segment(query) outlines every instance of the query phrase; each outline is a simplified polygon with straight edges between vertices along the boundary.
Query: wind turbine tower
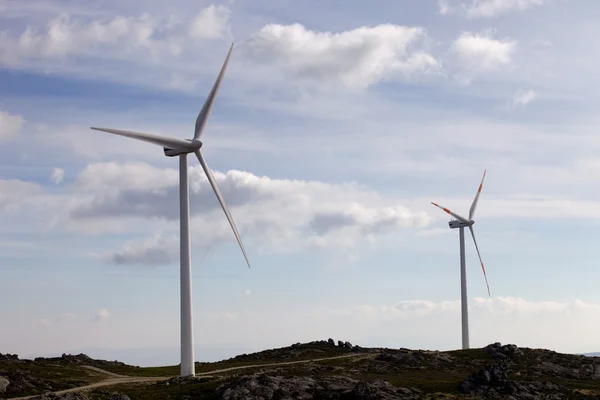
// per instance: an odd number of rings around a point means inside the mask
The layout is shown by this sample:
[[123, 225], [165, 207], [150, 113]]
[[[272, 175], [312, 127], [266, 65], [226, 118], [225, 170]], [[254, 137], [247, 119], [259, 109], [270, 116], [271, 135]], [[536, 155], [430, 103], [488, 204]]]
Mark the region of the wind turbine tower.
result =
[[231, 214], [220, 191], [216, 181], [200, 150], [203, 144], [200, 140], [230, 58], [233, 47], [232, 43], [220, 72], [204, 104], [197, 117], [195, 124], [194, 135], [192, 139], [182, 139], [145, 133], [105, 128], [92, 127], [91, 129], [110, 133], [151, 143], [163, 147], [164, 155], [168, 157], [179, 157], [180, 235], [180, 287], [181, 339], [181, 364], [180, 376], [195, 376], [193, 328], [191, 273], [190, 235], [189, 222], [189, 196], [187, 155], [192, 152], [196, 155], [219, 202], [226, 216], [248, 265], [250, 266], [242, 241]]
[[437, 204], [432, 202], [433, 205], [441, 209], [455, 218], [449, 222], [450, 229], [459, 229], [460, 255], [461, 294], [461, 309], [462, 331], [462, 349], [469, 349], [468, 305], [465, 251], [464, 229], [469, 228], [477, 252], [484, 276], [489, 297], [491, 295], [485, 269], [474, 234], [473, 225], [475, 222], [473, 219], [480, 195], [486, 172], [485, 170], [476, 195], [472, 203], [469, 213], [469, 218], [467, 219]]

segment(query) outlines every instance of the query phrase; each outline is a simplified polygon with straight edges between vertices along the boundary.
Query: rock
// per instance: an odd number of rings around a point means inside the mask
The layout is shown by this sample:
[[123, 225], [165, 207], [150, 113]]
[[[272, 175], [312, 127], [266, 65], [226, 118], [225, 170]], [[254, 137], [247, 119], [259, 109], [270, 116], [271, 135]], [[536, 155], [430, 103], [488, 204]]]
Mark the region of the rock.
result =
[[4, 354], [0, 353], [0, 363], [16, 363], [20, 362], [19, 358], [17, 354], [8, 354], [10, 353]]
[[49, 392], [40, 396], [36, 396], [29, 399], [32, 400], [87, 400], [91, 400], [88, 396], [82, 393], [70, 393], [59, 395], [55, 393]]
[[505, 359], [523, 355], [524, 354], [515, 344], [510, 344], [502, 346], [500, 342], [497, 342], [484, 347], [483, 351], [490, 355], [494, 358], [499, 359]]
[[335, 341], [331, 338], [329, 338], [327, 342], [328, 342], [329, 345], [334, 346], [335, 346]]
[[508, 366], [501, 364], [493, 364], [484, 367], [464, 381], [459, 384], [459, 391], [464, 394], [479, 395], [485, 398], [506, 398], [508, 397], [517, 400], [556, 399], [568, 399], [571, 392], [566, 387], [547, 382], [527, 381], [515, 381], [508, 379], [506, 372]]
[[419, 399], [418, 395], [412, 393], [411, 389], [403, 388], [396, 388], [388, 382], [379, 380], [368, 382], [360, 382], [355, 385], [350, 392], [339, 397], [344, 400], [381, 400], [404, 399]]
[[0, 376], [0, 393], [2, 393], [6, 392], [8, 387], [10, 384], [10, 380], [7, 378], [3, 376]]
[[350, 349], [354, 348], [353, 347], [353, 346], [350, 342], [346, 341], [344, 344], [344, 347]]
[[108, 398], [108, 400], [131, 400], [131, 398], [125, 394], [115, 393]]
[[264, 400], [285, 399], [296, 399], [300, 400], [319, 399], [366, 400], [419, 399], [418, 393], [406, 388], [397, 388], [387, 382], [379, 380], [368, 382], [362, 382], [343, 376], [325, 376], [311, 377], [301, 376], [289, 377], [273, 376], [262, 374], [255, 374], [240, 377], [233, 381], [219, 386], [216, 390], [216, 394], [223, 400], [260, 399]]
[[343, 342], [340, 340], [338, 340], [338, 347], [344, 347], [344, 342]]

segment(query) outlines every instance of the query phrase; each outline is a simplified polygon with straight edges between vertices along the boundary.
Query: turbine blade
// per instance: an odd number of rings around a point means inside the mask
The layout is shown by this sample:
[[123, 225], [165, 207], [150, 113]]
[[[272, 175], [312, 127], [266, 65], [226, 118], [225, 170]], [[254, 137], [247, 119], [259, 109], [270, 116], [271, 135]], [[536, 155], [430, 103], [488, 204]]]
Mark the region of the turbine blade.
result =
[[147, 142], [157, 145], [172, 148], [189, 148], [191, 143], [190, 141], [169, 137], [145, 133], [122, 130], [105, 128], [91, 127], [92, 130], [102, 131]]
[[481, 181], [476, 195], [472, 203], [469, 213], [469, 219], [471, 220], [474, 216], [477, 205], [479, 199], [486, 173], [486, 170], [484, 170], [484, 173]]
[[469, 229], [471, 233], [477, 252], [481, 265], [485, 280], [488, 292], [488, 294], [491, 298], [491, 295], [486, 273], [484, 265], [482, 260], [481, 257], [475, 237], [473, 227], [469, 225]]
[[469, 221], [463, 217], [455, 213], [454, 213], [448, 209], [441, 206], [433, 202], [432, 203], [433, 205], [441, 209], [455, 218], [460, 221], [464, 223], [469, 223]]
[[235, 236], [244, 256], [249, 268], [250, 268], [250, 264], [244, 247], [241, 238], [231, 214], [220, 191], [216, 181], [212, 173], [200, 151], [196, 149], [195, 153], [217, 197], [224, 212], [233, 231]]
[[220, 86], [228, 64], [231, 54], [233, 47], [233, 43], [232, 43], [228, 53], [218, 76], [203, 106], [199, 113], [195, 124], [195, 128], [194, 139], [198, 140], [202, 134], [208, 118], [212, 109], [214, 101]]

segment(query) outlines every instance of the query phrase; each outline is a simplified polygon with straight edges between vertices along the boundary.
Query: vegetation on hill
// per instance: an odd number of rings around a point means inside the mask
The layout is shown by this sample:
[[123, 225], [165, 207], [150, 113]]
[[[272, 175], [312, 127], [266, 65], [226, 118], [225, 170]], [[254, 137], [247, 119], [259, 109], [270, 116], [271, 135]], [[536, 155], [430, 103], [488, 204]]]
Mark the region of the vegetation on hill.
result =
[[[84, 355], [28, 360], [21, 360], [0, 355], [0, 395], [7, 398], [62, 389], [96, 382], [111, 383], [111, 385], [90, 389], [83, 394], [39, 398], [82, 400], [173, 399], [336, 399], [501, 399], [600, 399], [600, 358], [563, 354], [541, 349], [518, 348], [514, 345], [491, 344], [485, 348], [442, 352], [402, 349], [362, 348], [331, 340], [314, 342], [238, 356], [216, 363], [196, 363], [198, 377], [194, 378], [177, 378], [178, 366], [146, 368], [130, 366], [114, 361], [94, 360]], [[110, 376], [83, 366], [95, 367], [114, 375]], [[162, 376], [166, 378], [146, 381], [149, 376]], [[2, 388], [2, 377], [11, 383]], [[126, 375], [134, 378], [115, 377], [115, 374]]]

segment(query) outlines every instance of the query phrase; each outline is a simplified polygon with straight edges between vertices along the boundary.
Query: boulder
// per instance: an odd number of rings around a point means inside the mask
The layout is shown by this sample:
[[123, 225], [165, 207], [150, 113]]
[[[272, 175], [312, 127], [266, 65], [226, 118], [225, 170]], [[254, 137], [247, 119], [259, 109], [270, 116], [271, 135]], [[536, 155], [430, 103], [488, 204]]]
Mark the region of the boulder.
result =
[[124, 394], [118, 393], [114, 393], [107, 399], [110, 400], [130, 400], [132, 399], [128, 396]]
[[0, 393], [2, 393], [6, 392], [9, 385], [10, 385], [10, 381], [8, 378], [1, 376], [0, 377]]

